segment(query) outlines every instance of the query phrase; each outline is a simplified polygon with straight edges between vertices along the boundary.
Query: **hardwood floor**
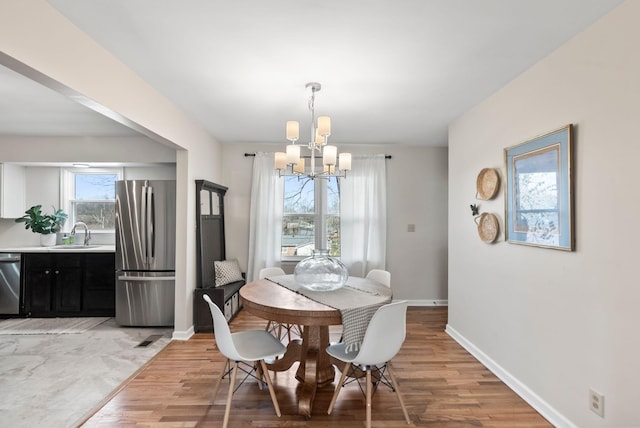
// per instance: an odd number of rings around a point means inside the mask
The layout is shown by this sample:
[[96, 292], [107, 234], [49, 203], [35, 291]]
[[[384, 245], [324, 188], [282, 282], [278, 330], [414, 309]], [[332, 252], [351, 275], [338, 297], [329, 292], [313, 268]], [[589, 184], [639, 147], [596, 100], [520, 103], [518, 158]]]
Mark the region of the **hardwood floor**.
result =
[[[409, 309], [407, 315], [407, 337], [402, 349], [392, 362], [413, 426], [447, 427], [551, 427], [548, 422], [447, 335], [444, 331], [447, 319], [447, 307], [415, 307]], [[118, 391], [114, 392], [106, 404], [84, 423], [84, 427], [215, 427], [222, 426], [228, 383], [225, 379], [213, 405], [211, 401], [212, 390], [224, 366], [224, 360], [215, 347], [213, 335], [200, 333], [187, 341], [173, 341]], [[297, 381], [293, 378], [297, 364], [287, 372], [271, 373], [282, 414], [281, 418], [276, 417], [267, 389], [260, 391], [255, 381], [247, 381], [234, 393], [229, 426], [237, 427], [363, 427], [365, 417], [364, 397], [355, 383], [346, 386], [341, 393], [331, 415], [326, 413], [334, 389], [333, 385], [318, 390], [311, 419], [297, 415], [296, 400]], [[373, 399], [373, 427], [402, 427], [407, 425], [394, 392], [381, 385]], [[232, 332], [265, 327], [265, 321], [242, 311], [231, 323]], [[331, 331], [331, 340], [338, 341], [340, 328]]]

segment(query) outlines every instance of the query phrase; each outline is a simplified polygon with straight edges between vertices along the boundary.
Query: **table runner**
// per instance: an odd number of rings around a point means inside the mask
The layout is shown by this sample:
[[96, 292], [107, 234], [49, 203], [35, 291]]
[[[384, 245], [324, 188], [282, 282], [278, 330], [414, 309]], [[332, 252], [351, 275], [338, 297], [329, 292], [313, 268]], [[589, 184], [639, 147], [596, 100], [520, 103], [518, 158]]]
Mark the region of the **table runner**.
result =
[[331, 291], [313, 291], [300, 286], [295, 280], [293, 275], [267, 277], [267, 279], [290, 290], [305, 296], [310, 299], [338, 310], [342, 313], [343, 335], [342, 341], [345, 345], [345, 353], [357, 352], [364, 337], [370, 319], [380, 306], [390, 302], [391, 298], [366, 288], [370, 280], [357, 277], [348, 277], [347, 282], [344, 287]]

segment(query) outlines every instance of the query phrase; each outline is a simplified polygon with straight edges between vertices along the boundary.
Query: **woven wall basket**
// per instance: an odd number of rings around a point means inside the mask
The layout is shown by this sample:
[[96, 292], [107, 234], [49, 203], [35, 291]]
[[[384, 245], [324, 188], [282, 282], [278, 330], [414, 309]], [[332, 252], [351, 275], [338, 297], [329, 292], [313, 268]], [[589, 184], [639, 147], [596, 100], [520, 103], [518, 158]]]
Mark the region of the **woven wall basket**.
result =
[[475, 218], [478, 228], [478, 233], [481, 240], [486, 243], [493, 243], [497, 237], [499, 228], [497, 217], [493, 214], [487, 213], [482, 213], [481, 215]]
[[477, 190], [476, 197], [483, 200], [489, 200], [495, 197], [498, 191], [500, 179], [498, 174], [496, 170], [491, 168], [483, 168], [478, 175], [476, 184]]

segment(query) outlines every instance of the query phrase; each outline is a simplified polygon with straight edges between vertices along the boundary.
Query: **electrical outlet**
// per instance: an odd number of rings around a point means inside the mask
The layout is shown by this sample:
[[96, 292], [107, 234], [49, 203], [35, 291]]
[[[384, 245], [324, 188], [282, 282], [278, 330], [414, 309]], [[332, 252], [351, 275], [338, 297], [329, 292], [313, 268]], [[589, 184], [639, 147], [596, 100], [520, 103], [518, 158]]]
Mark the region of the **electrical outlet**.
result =
[[589, 406], [592, 411], [601, 417], [604, 417], [604, 395], [601, 394], [590, 388], [589, 393]]

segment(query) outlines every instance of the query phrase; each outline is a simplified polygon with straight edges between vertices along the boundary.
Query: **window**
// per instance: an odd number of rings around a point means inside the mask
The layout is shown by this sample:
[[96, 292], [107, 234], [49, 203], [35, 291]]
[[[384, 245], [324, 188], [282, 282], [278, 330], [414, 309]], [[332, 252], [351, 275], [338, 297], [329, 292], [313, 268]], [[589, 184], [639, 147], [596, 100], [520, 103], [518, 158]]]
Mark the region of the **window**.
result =
[[63, 171], [63, 205], [69, 216], [67, 226], [68, 230], [77, 222], [84, 222], [92, 232], [97, 231], [115, 231], [115, 181], [122, 179], [122, 171], [118, 169], [84, 169], [78, 170], [74, 169]]
[[307, 177], [286, 176], [284, 184], [284, 211], [282, 231], [282, 257], [305, 257], [311, 255], [313, 249], [328, 249], [331, 256], [340, 256], [339, 182], [335, 177], [313, 180]]

